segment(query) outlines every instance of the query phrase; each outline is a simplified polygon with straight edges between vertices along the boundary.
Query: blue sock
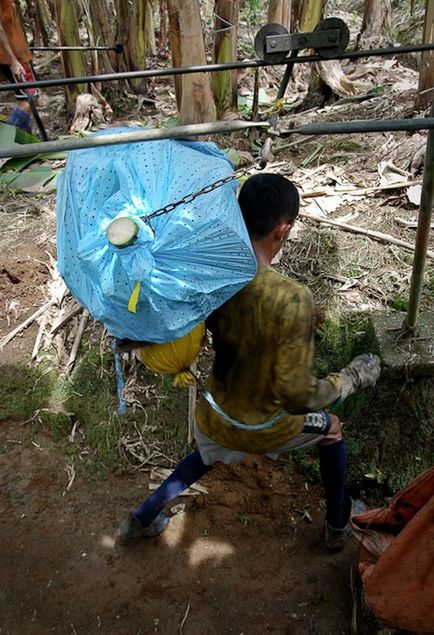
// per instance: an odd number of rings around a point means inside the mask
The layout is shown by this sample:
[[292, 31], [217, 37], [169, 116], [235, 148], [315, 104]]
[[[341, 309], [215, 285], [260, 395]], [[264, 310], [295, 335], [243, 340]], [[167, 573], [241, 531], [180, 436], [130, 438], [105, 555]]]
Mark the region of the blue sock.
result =
[[15, 107], [13, 111], [10, 114], [8, 118], [6, 124], [13, 125], [26, 131], [30, 133], [30, 115], [19, 108]]
[[319, 446], [320, 471], [324, 489], [327, 509], [326, 516], [328, 524], [332, 527], [337, 529], [345, 527], [349, 519], [351, 503], [351, 500], [345, 490], [345, 485], [347, 462], [346, 448], [343, 439], [337, 442], [329, 445]]
[[181, 461], [172, 473], [150, 497], [141, 504], [133, 513], [145, 527], [149, 526], [166, 505], [192, 484], [197, 481], [213, 467], [204, 464], [202, 460], [199, 451], [197, 449]]

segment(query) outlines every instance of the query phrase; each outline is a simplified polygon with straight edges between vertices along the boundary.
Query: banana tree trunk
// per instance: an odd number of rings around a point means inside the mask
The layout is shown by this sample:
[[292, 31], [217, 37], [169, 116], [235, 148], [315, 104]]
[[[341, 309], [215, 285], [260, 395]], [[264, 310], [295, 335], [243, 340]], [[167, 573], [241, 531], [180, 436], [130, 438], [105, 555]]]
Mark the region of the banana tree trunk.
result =
[[130, 70], [129, 67], [128, 38], [129, 32], [129, 0], [116, 0], [116, 42], [122, 45], [123, 49], [122, 53], [117, 60], [117, 71], [126, 71]]
[[[419, 78], [418, 94], [416, 98], [415, 107], [419, 109], [426, 109], [434, 98], [434, 51], [424, 51], [422, 55]], [[424, 43], [434, 43], [434, 0], [426, 0], [426, 8], [424, 24], [424, 35], [423, 39]]]
[[[324, 0], [305, 0], [304, 2], [298, 0], [297, 5], [297, 15], [298, 31], [303, 32], [308, 32], [312, 31], [323, 16], [324, 6]], [[316, 69], [314, 63], [310, 67], [310, 74], [308, 92], [302, 104], [301, 109], [304, 110], [323, 105], [332, 95], [328, 87], [323, 81]]]
[[[115, 41], [114, 34], [110, 21], [107, 0], [90, 0], [89, 5], [91, 21], [93, 26], [95, 43], [102, 45], [114, 46]], [[104, 52], [98, 52], [99, 65], [102, 73], [111, 73], [117, 70], [118, 63], [117, 60], [117, 55], [114, 51]]]
[[[78, 28], [78, 24], [75, 1], [56, 0], [55, 6], [57, 29], [58, 29], [59, 45], [64, 46], [77, 46], [81, 44]], [[61, 59], [64, 77], [72, 77], [85, 76], [87, 73], [87, 67], [85, 57], [83, 51], [61, 51]], [[75, 108], [75, 102], [78, 95], [86, 90], [84, 85], [73, 85], [64, 87], [67, 110], [69, 115], [73, 115]]]
[[379, 48], [388, 46], [392, 43], [391, 14], [391, 0], [365, 0], [364, 5], [364, 13], [361, 31], [357, 38], [358, 48], [362, 49]]
[[290, 17], [291, 28], [293, 32], [299, 31], [301, 11], [302, 7], [302, 0], [292, 0], [291, 3], [291, 19]]
[[42, 44], [47, 47], [50, 43], [50, 32], [53, 24], [53, 20], [50, 8], [46, 1], [47, 0], [36, 0], [36, 5], [41, 34]]
[[168, 47], [167, 22], [167, 0], [159, 0], [160, 31], [159, 44], [161, 50], [165, 52]]
[[[122, 58], [119, 62], [119, 70], [125, 70], [132, 71], [145, 69], [146, 65], [146, 5], [151, 0], [136, 0], [132, 2], [129, 0], [117, 0], [116, 4], [117, 22], [117, 42], [123, 45], [123, 51]], [[146, 82], [143, 78], [136, 80], [130, 80], [129, 85], [137, 93], [146, 91]]]
[[[312, 65], [308, 90], [308, 93], [302, 105], [302, 109], [308, 109], [316, 107], [321, 107], [329, 101], [335, 101], [336, 95], [342, 97], [352, 95], [357, 92], [355, 83], [347, 78], [343, 71], [339, 60], [324, 61], [316, 62]], [[302, 4], [300, 19], [300, 31], [309, 32], [313, 31], [316, 26], [323, 16], [324, 8], [324, 0], [307, 0]]]
[[[236, 61], [237, 53], [237, 35], [238, 13], [238, 4], [237, 0], [216, 0], [215, 9], [215, 31], [213, 59], [215, 63], [228, 63]], [[222, 118], [226, 113], [237, 113], [237, 75], [236, 71], [221, 71], [213, 74], [213, 89], [216, 108], [218, 118]]]
[[315, 27], [322, 18], [324, 10], [324, 0], [305, 0], [302, 4], [299, 19], [299, 30], [302, 32], [306, 32], [313, 31]]
[[[130, 22], [129, 45], [129, 62], [130, 70], [143, 70], [146, 66], [146, 43], [145, 39], [146, 33], [146, 8], [147, 0], [137, 0], [130, 5]], [[139, 93], [145, 91], [146, 87], [146, 83], [143, 78], [138, 80], [132, 80], [130, 84], [133, 90]]]
[[[172, 62], [174, 67], [206, 64], [206, 57], [201, 25], [199, 0], [191, 0], [187, 3], [182, 0], [168, 0], [168, 5], [172, 58]], [[178, 116], [178, 124], [187, 124], [211, 122], [215, 120], [215, 107], [208, 73], [195, 73], [175, 77], [175, 89], [179, 115]]]
[[48, 46], [49, 42], [49, 26], [52, 21], [49, 15], [49, 10], [45, 0], [27, 0], [27, 10], [33, 34], [33, 42], [34, 46], [42, 46], [40, 45]]
[[155, 36], [154, 13], [154, 9], [153, 2], [146, 2], [146, 19], [145, 17], [146, 30], [145, 39], [147, 48], [147, 52], [153, 56], [155, 56], [157, 52], [156, 41]]
[[270, 0], [269, 2], [267, 20], [268, 23], [275, 23], [280, 24], [285, 27], [290, 31], [291, 27], [291, 7], [292, 3], [291, 0]]

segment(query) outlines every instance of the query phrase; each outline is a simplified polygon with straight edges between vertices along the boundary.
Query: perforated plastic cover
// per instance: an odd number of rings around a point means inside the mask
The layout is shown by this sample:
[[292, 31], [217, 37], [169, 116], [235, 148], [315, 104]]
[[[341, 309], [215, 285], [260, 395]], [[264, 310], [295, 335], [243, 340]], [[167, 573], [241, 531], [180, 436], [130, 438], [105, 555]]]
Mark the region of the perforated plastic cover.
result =
[[[143, 216], [233, 172], [232, 164], [215, 144], [174, 140], [161, 140], [80, 150], [69, 153], [65, 170], [59, 181], [57, 200], [57, 231], [58, 269], [70, 290], [80, 303], [116, 337], [161, 342], [173, 340], [188, 332], [253, 278], [256, 272], [256, 261], [236, 198], [236, 185], [232, 182], [198, 198], [188, 205], [181, 205], [171, 212], [148, 221]], [[107, 225], [118, 216], [130, 216], [139, 224], [139, 235], [134, 245], [121, 249], [111, 246], [106, 237]], [[137, 281], [141, 283], [136, 314], [128, 311], [128, 303]], [[132, 128], [118, 128], [96, 133], [103, 134], [128, 131]]]

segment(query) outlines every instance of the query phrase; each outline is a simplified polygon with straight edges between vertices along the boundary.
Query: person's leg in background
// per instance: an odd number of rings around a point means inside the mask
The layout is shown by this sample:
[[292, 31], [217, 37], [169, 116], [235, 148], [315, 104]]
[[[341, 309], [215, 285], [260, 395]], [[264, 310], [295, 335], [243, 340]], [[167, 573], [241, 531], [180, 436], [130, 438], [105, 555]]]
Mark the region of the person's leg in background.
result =
[[26, 131], [30, 133], [31, 131], [31, 120], [30, 122], [31, 109], [29, 104], [25, 99], [19, 100], [17, 98], [17, 102], [15, 108], [11, 112], [8, 117], [6, 123], [17, 127]]
[[[31, 131], [31, 117], [32, 111], [26, 94], [18, 89], [16, 91], [16, 105], [9, 115], [6, 122], [7, 124], [16, 126], [30, 133]], [[0, 65], [0, 76], [10, 82], [16, 82], [16, 81], [8, 65]], [[28, 62], [23, 64], [26, 74], [24, 80], [27, 81], [34, 81], [35, 79], [32, 68]], [[36, 89], [29, 89], [32, 91], [36, 107], [38, 104], [37, 92]]]

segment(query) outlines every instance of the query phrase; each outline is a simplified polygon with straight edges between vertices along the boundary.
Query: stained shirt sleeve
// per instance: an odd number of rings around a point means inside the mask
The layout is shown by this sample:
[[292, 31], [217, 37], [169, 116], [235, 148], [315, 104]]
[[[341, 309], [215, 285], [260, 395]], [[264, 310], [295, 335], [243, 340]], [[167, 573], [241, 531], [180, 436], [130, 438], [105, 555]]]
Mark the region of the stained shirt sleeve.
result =
[[306, 287], [300, 287], [297, 291], [281, 308], [281, 322], [282, 326], [279, 349], [277, 357], [275, 384], [278, 399], [289, 414], [299, 414], [316, 411], [326, 407], [338, 399], [341, 391], [341, 381], [338, 374], [331, 374], [323, 379], [317, 379], [312, 373], [314, 346], [313, 302], [311, 293]]

